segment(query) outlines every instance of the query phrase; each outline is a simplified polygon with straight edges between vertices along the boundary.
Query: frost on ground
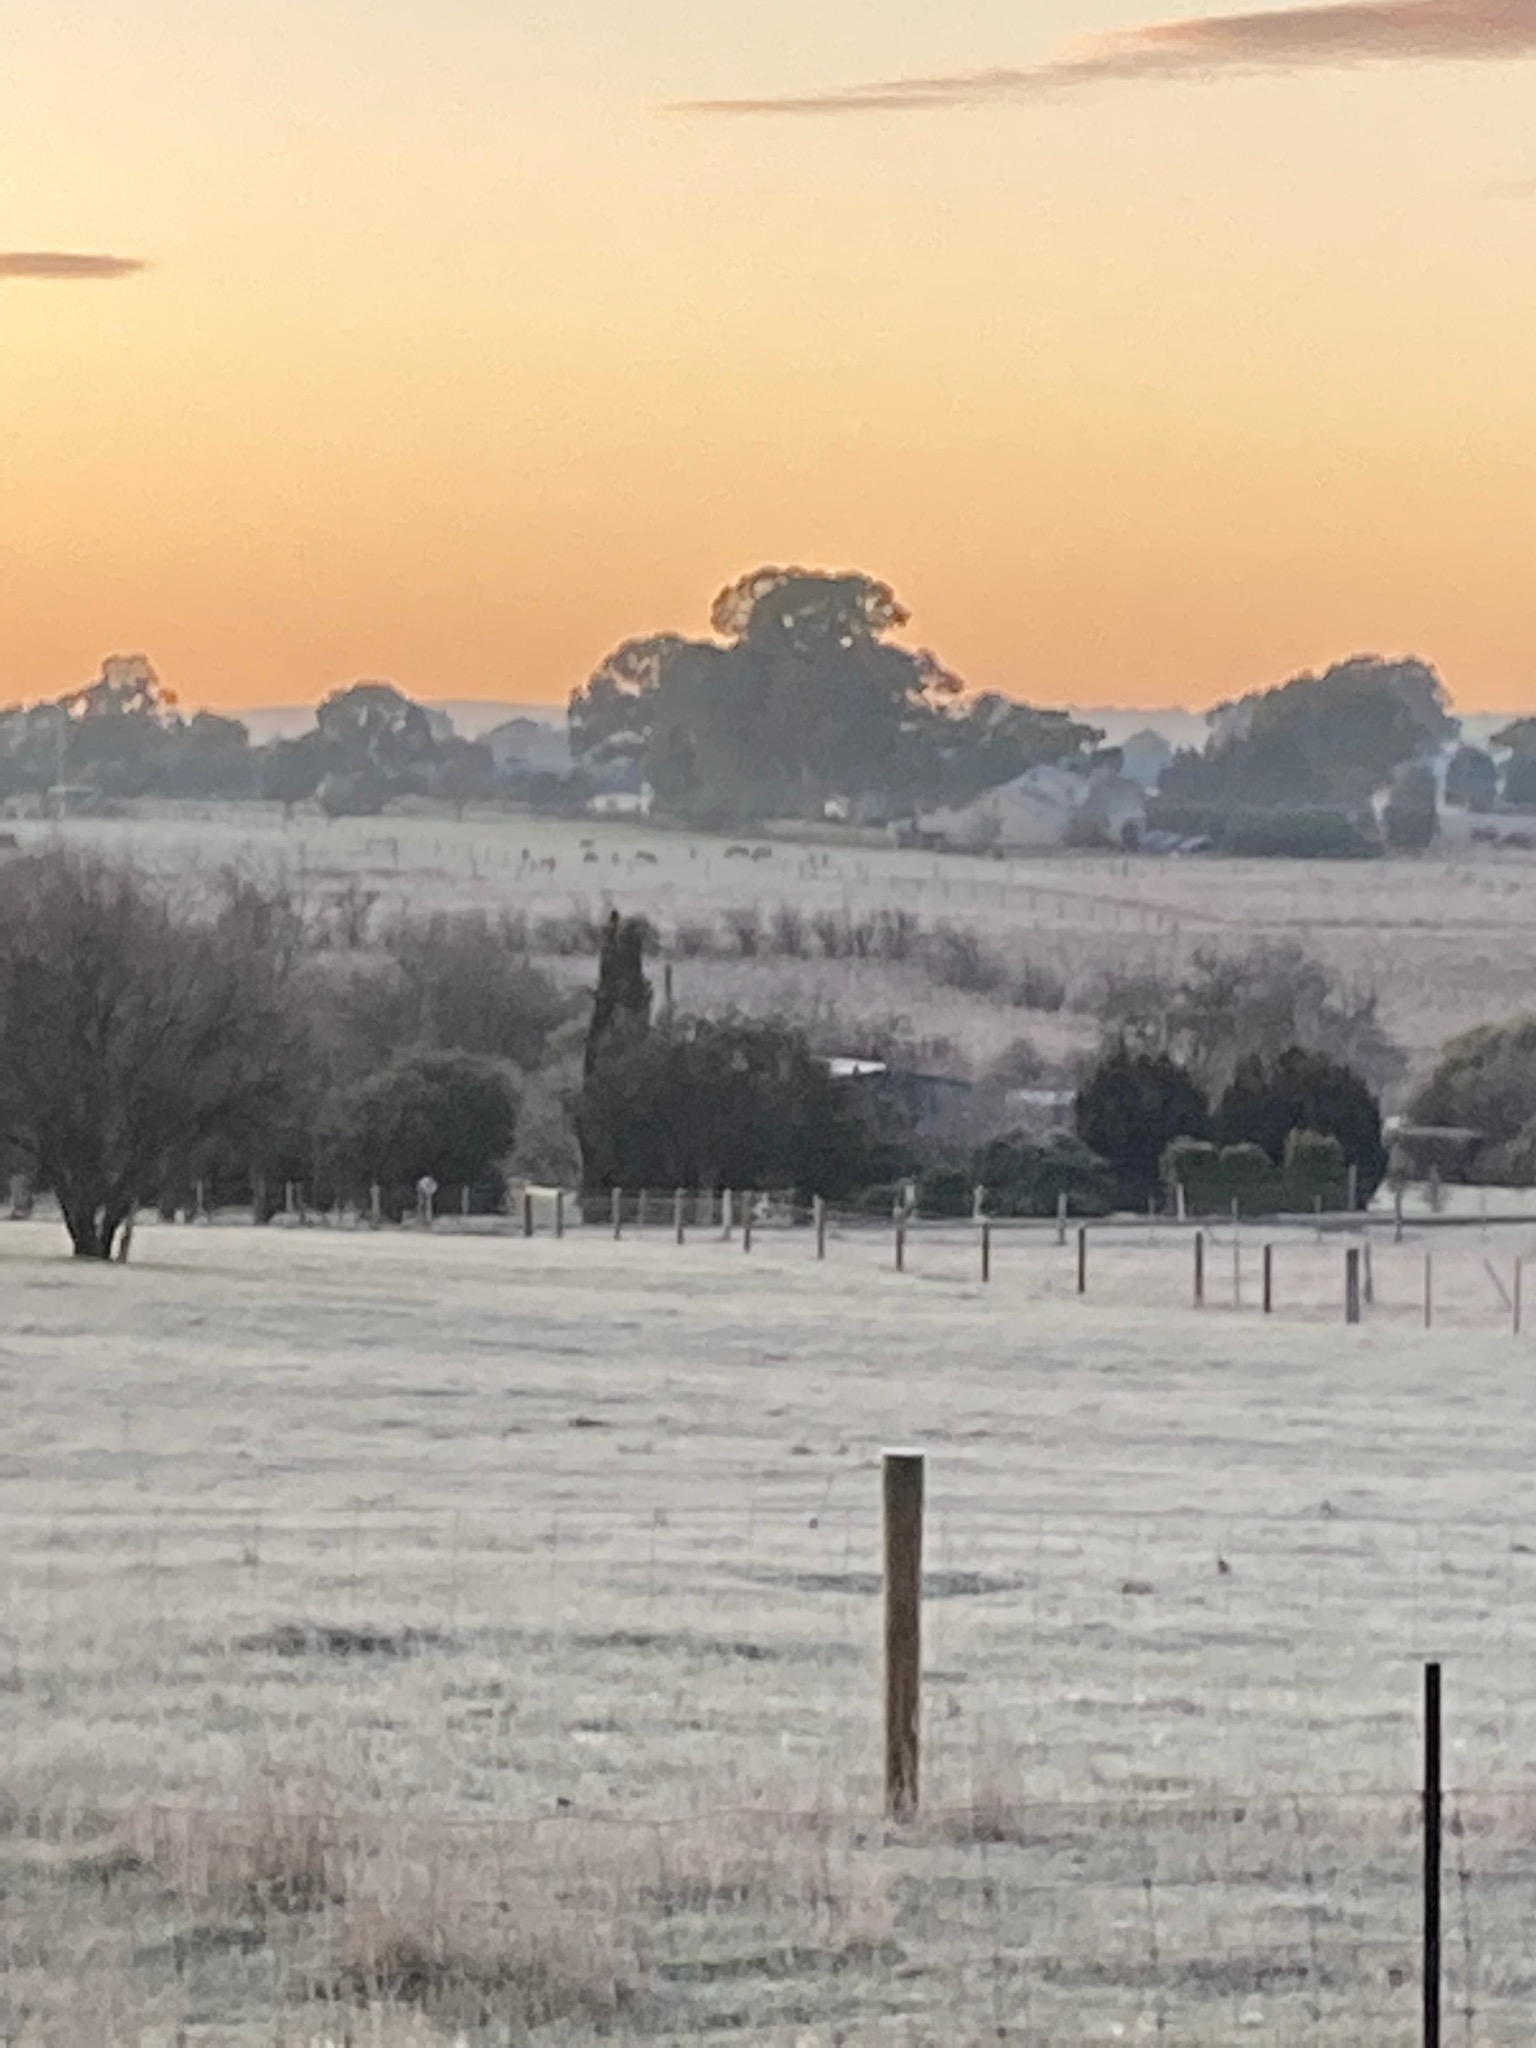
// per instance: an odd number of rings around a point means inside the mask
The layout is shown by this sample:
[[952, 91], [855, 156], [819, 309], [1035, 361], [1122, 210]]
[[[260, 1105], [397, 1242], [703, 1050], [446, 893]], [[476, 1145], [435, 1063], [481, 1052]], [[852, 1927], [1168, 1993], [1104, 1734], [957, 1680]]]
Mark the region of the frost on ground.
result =
[[[803, 913], [885, 910], [978, 931], [1001, 947], [1016, 970], [1027, 962], [1084, 994], [1109, 970], [1178, 966], [1197, 945], [1239, 951], [1257, 939], [1296, 938], [1348, 980], [1364, 980], [1380, 993], [1382, 1021], [1421, 1071], [1449, 1033], [1524, 1009], [1536, 963], [1536, 905], [1532, 856], [1457, 846], [1412, 859], [1336, 863], [1045, 855], [1006, 861], [898, 850], [884, 843], [736, 842], [699, 833], [652, 829], [635, 821], [557, 820], [500, 813], [334, 820], [303, 813], [285, 824], [277, 806], [143, 805], [134, 819], [72, 820], [62, 829], [69, 843], [132, 859], [163, 875], [206, 876], [230, 861], [287, 873], [315, 909], [358, 888], [377, 898], [379, 911], [482, 907], [557, 918], [613, 900], [673, 933], [680, 924], [753, 908], [769, 921], [786, 904]], [[768, 962], [681, 959], [677, 967], [679, 1003], [701, 1009], [722, 1001], [806, 1011], [818, 1004], [903, 1012], [921, 1037], [946, 1036], [982, 1065], [1000, 1052], [1019, 1016], [992, 999], [934, 987], [921, 974], [805, 959]], [[1052, 1060], [1092, 1047], [1094, 1018], [1029, 1012], [1028, 1029]], [[14, 828], [25, 846], [53, 838], [61, 827], [20, 821]]]
[[[900, 1277], [881, 1233], [838, 1234], [818, 1267], [808, 1233], [760, 1233], [752, 1256], [715, 1239], [499, 1236], [199, 1227], [141, 1229], [128, 1269], [77, 1268], [39, 1223], [0, 1231], [0, 1713], [0, 2036], [20, 2048], [112, 2043], [445, 2042], [1078, 2043], [1146, 2040], [1383, 2048], [1416, 2039], [1418, 1689], [1424, 1656], [1446, 1660], [1452, 1835], [1447, 1847], [1448, 2002], [1466, 2039], [1524, 2048], [1536, 1986], [1525, 1929], [1536, 1862], [1536, 1340], [1514, 1337], [1496, 1283], [1532, 1233], [1448, 1233], [1436, 1243], [1438, 1328], [1420, 1329], [1421, 1242], [1375, 1248], [1375, 1308], [1359, 1331], [1339, 1323], [1341, 1250], [1300, 1232], [1277, 1245], [1278, 1315], [1259, 1317], [1252, 1244], [1236, 1312], [1226, 1246], [1213, 1248], [1205, 1314], [1190, 1308], [1188, 1239], [1111, 1230], [1094, 1241], [1087, 1301], [1052, 1231], [1000, 1235], [985, 1290], [965, 1231], [915, 1235]], [[894, 1831], [880, 1817], [878, 1452], [891, 1441], [929, 1451], [924, 1819]]]

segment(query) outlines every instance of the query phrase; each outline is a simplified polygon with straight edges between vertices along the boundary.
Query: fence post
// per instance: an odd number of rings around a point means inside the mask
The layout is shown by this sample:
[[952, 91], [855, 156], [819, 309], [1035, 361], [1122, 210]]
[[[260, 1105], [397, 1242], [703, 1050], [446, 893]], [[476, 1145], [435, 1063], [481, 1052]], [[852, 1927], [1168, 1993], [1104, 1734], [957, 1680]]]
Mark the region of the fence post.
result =
[[1429, 1329], [1433, 1326], [1434, 1306], [1433, 1267], [1433, 1253], [1426, 1251], [1424, 1262], [1424, 1328]]
[[904, 1209], [897, 1209], [894, 1219], [894, 1264], [897, 1273], [903, 1273], [905, 1269], [906, 1217]]
[[1373, 1250], [1371, 1237], [1367, 1231], [1362, 1248], [1362, 1272], [1364, 1305], [1369, 1309], [1375, 1306]]
[[1057, 1206], [1057, 1246], [1065, 1247], [1067, 1240], [1068, 1197], [1065, 1191], [1058, 1193]]
[[526, 1240], [534, 1236], [534, 1216], [533, 1199], [531, 1191], [525, 1188], [523, 1193], [522, 1202], [523, 1234]]
[[461, 1202], [460, 1207], [461, 1219], [468, 1219], [470, 1212], [470, 1189], [467, 1183], [461, 1185]]
[[1400, 1184], [1394, 1191], [1394, 1242], [1400, 1246], [1404, 1240], [1404, 1191]]
[[375, 1181], [371, 1184], [369, 1197], [370, 1209], [370, 1228], [379, 1229], [382, 1224], [382, 1192], [380, 1184]]
[[643, 1187], [637, 1194], [636, 1232], [638, 1236], [642, 1232], [646, 1219], [646, 1192]]
[[813, 1209], [816, 1238], [816, 1255], [818, 1262], [824, 1262], [826, 1255], [826, 1207], [824, 1199], [819, 1195], [814, 1198]]
[[1077, 1235], [1077, 1292], [1080, 1297], [1087, 1294], [1088, 1255], [1088, 1233], [1086, 1225], [1079, 1227]]
[[1356, 1246], [1346, 1250], [1345, 1269], [1345, 1322], [1351, 1325], [1359, 1324], [1361, 1317], [1361, 1252]]
[[735, 1224], [735, 1199], [732, 1190], [726, 1188], [722, 1193], [721, 1202], [722, 1240], [728, 1243], [733, 1241]]
[[563, 1188], [557, 1188], [555, 1194], [555, 1235], [557, 1240], [563, 1239], [565, 1228], [565, 1192]]
[[1348, 1169], [1347, 1197], [1349, 1212], [1354, 1213], [1358, 1211], [1359, 1176], [1358, 1163], [1350, 1162]]
[[887, 1814], [894, 1820], [907, 1820], [918, 1810], [920, 1783], [921, 1610], [925, 1458], [921, 1452], [887, 1451], [883, 1457], [885, 1696], [885, 1785]]
[[285, 1214], [290, 1220], [294, 1217], [296, 1210], [295, 1183], [290, 1180], [285, 1182], [285, 1197], [284, 1204]]
[[679, 1188], [674, 1191], [673, 1210], [673, 1218], [675, 1241], [680, 1247], [685, 1241], [685, 1191]]
[[753, 1214], [754, 1206], [752, 1194], [748, 1192], [743, 1195], [742, 1204], [742, 1246], [745, 1253], [751, 1253], [753, 1242]]
[[1323, 1218], [1323, 1198], [1320, 1193], [1313, 1197], [1316, 1228], [1317, 1241], [1320, 1245], [1324, 1241]]
[[1439, 2048], [1441, 2008], [1441, 1881], [1443, 1813], [1441, 1663], [1432, 1661], [1425, 1666], [1424, 1723], [1425, 1740], [1423, 1814], [1424, 1855], [1423, 1862], [1423, 2048]]
[[983, 1284], [989, 1283], [991, 1276], [991, 1223], [983, 1219], [980, 1230], [980, 1254], [981, 1280]]
[[1194, 1235], [1194, 1276], [1193, 1287], [1195, 1308], [1203, 1308], [1205, 1304], [1205, 1236], [1203, 1230], [1197, 1230]]
[[614, 1241], [619, 1241], [622, 1236], [623, 1200], [622, 1190], [616, 1185], [611, 1192], [611, 1222]]
[[1242, 1305], [1241, 1243], [1240, 1238], [1240, 1206], [1238, 1198], [1234, 1198], [1231, 1204], [1233, 1272], [1233, 1309], [1241, 1310]]
[[1267, 1243], [1263, 1246], [1262, 1261], [1262, 1311], [1266, 1316], [1273, 1314], [1273, 1244]]

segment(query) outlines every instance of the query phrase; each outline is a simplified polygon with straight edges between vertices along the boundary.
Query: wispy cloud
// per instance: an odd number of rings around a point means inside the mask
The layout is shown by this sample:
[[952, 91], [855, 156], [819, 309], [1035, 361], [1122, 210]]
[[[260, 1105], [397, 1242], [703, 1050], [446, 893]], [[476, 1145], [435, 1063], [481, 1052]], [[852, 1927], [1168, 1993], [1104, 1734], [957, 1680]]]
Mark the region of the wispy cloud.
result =
[[1342, 0], [1337, 4], [1187, 18], [1096, 36], [1043, 64], [886, 81], [788, 96], [705, 100], [685, 103], [678, 111], [723, 115], [872, 113], [961, 108], [1034, 99], [1098, 83], [1264, 73], [1387, 62], [1499, 62], [1536, 55], [1536, 0]]
[[149, 267], [143, 259], [109, 255], [51, 251], [0, 251], [0, 279], [22, 279], [40, 281], [83, 281], [119, 279], [139, 273]]

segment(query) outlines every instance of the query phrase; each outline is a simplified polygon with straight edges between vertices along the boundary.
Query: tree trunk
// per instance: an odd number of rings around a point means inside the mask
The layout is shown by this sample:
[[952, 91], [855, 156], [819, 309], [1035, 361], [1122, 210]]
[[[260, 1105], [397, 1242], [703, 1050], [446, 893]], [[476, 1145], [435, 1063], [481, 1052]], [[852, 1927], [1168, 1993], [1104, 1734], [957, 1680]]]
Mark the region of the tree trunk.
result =
[[64, 1215], [74, 1257], [108, 1263], [113, 1257], [117, 1239], [126, 1219], [126, 1212], [110, 1211], [105, 1203], [82, 1203], [65, 1205]]

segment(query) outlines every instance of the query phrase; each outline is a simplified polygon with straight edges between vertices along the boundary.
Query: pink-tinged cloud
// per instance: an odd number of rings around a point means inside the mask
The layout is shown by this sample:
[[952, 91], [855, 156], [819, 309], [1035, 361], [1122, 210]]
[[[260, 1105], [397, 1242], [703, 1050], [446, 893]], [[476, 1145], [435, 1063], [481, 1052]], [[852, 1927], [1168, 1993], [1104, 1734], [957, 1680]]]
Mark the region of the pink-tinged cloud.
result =
[[793, 96], [706, 100], [687, 103], [680, 111], [714, 114], [834, 114], [949, 109], [1031, 99], [1102, 82], [1211, 77], [1391, 62], [1500, 62], [1536, 56], [1536, 0], [1344, 0], [1339, 4], [1189, 18], [1096, 36], [1046, 64], [872, 83]]
[[85, 281], [118, 279], [134, 275], [148, 268], [143, 259], [105, 255], [50, 251], [0, 252], [0, 279], [21, 279], [39, 281]]

